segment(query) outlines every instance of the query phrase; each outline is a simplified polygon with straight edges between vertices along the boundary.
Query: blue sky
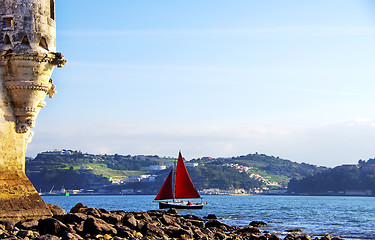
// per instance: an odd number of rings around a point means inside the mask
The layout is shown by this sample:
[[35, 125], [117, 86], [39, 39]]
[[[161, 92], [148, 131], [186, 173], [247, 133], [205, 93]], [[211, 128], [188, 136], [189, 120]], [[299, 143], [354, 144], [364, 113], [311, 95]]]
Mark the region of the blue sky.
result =
[[329, 166], [351, 163], [375, 157], [375, 47], [375, 4], [371, 1], [352, 0], [312, 1], [256, 1], [246, 0], [226, 1], [222, 0], [192, 1], [133, 1], [113, 0], [105, 2], [96, 0], [56, 0], [57, 49], [64, 54], [69, 63], [61, 69], [55, 69], [52, 77], [58, 92], [38, 115], [34, 138], [28, 149], [27, 155], [34, 156], [39, 152], [56, 149], [76, 149], [91, 153], [148, 154], [164, 156], [176, 156], [180, 148], [187, 159], [207, 156], [216, 157], [229, 157], [258, 152], [281, 157], [294, 161]]

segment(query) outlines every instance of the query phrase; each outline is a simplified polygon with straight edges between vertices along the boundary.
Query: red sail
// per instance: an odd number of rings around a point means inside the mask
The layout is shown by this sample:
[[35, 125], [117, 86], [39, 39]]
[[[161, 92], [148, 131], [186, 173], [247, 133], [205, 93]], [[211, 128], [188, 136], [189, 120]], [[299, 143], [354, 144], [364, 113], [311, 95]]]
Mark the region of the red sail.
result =
[[172, 182], [172, 174], [173, 170], [171, 170], [161, 189], [155, 199], [156, 200], [173, 199]]
[[194, 185], [191, 180], [184, 163], [183, 160], [181, 153], [179, 153], [178, 161], [176, 170], [175, 181], [175, 198], [200, 198], [200, 196]]

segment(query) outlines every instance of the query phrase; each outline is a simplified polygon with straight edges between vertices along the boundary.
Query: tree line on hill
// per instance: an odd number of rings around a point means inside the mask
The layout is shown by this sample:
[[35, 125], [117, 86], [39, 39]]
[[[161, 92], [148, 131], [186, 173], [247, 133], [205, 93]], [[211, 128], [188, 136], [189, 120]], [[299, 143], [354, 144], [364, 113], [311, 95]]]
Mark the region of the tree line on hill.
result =
[[[158, 172], [154, 182], [140, 183], [129, 183], [119, 186], [111, 186], [107, 176], [104, 174], [97, 174], [93, 171], [82, 170], [81, 167], [87, 165], [99, 165], [104, 169], [113, 170], [136, 171], [140, 173], [149, 173], [148, 169], [150, 165], [167, 165], [173, 163], [174, 159], [169, 157], [149, 156], [136, 156], [113, 154], [115, 155], [98, 155], [83, 153], [79, 151], [72, 151], [67, 150], [58, 152], [46, 152], [38, 154], [36, 158], [28, 158], [26, 162], [26, 173], [34, 185], [38, 190], [47, 191], [53, 186], [57, 189], [64, 187], [67, 189], [97, 189], [105, 187], [114, 191], [120, 191], [124, 188], [131, 188], [135, 190], [146, 190], [150, 193], [154, 193], [158, 191], [169, 172], [168, 169]], [[249, 177], [249, 172], [241, 172], [237, 169], [232, 167], [226, 166], [226, 164], [235, 164], [250, 167], [252, 172], [279, 179], [283, 179], [285, 186], [291, 178], [301, 178], [313, 175], [322, 172], [328, 168], [302, 163], [297, 163], [277, 157], [256, 153], [230, 158], [206, 158], [194, 159], [189, 162], [199, 163], [198, 167], [188, 167], [188, 171], [196, 186], [200, 190], [207, 188], [218, 188], [222, 189], [237, 188], [242, 188], [246, 189], [262, 187], [265, 183]]]
[[300, 179], [295, 178], [291, 179], [288, 185], [288, 191], [292, 193], [321, 194], [345, 194], [349, 195], [353, 194], [364, 195], [371, 195], [375, 194], [375, 159], [369, 159], [367, 162], [363, 160], [359, 160], [357, 165], [346, 165], [340, 166]]

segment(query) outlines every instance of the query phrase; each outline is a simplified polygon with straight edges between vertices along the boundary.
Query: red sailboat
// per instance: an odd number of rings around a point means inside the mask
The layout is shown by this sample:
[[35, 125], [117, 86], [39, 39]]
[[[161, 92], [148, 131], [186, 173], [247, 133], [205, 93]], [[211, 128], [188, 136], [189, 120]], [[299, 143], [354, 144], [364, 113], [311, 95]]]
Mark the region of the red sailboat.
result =
[[171, 170], [161, 189], [155, 199], [156, 200], [165, 200], [172, 199], [172, 201], [159, 201], [159, 208], [193, 209], [202, 209], [204, 205], [203, 203], [186, 202], [177, 200], [180, 199], [201, 198], [192, 181], [188, 173], [182, 157], [181, 152], [179, 152], [179, 155], [176, 169], [175, 171]]

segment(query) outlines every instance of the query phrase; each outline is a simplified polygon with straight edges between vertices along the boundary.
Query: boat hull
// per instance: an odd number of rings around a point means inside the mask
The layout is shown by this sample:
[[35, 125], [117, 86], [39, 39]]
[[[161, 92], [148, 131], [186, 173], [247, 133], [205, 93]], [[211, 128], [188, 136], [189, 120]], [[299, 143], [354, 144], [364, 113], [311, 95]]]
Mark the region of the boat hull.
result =
[[159, 208], [162, 209], [170, 208], [181, 209], [202, 209], [204, 205], [203, 203], [191, 203], [191, 205], [190, 205], [185, 202], [169, 202], [165, 201], [167, 202], [159, 202]]

